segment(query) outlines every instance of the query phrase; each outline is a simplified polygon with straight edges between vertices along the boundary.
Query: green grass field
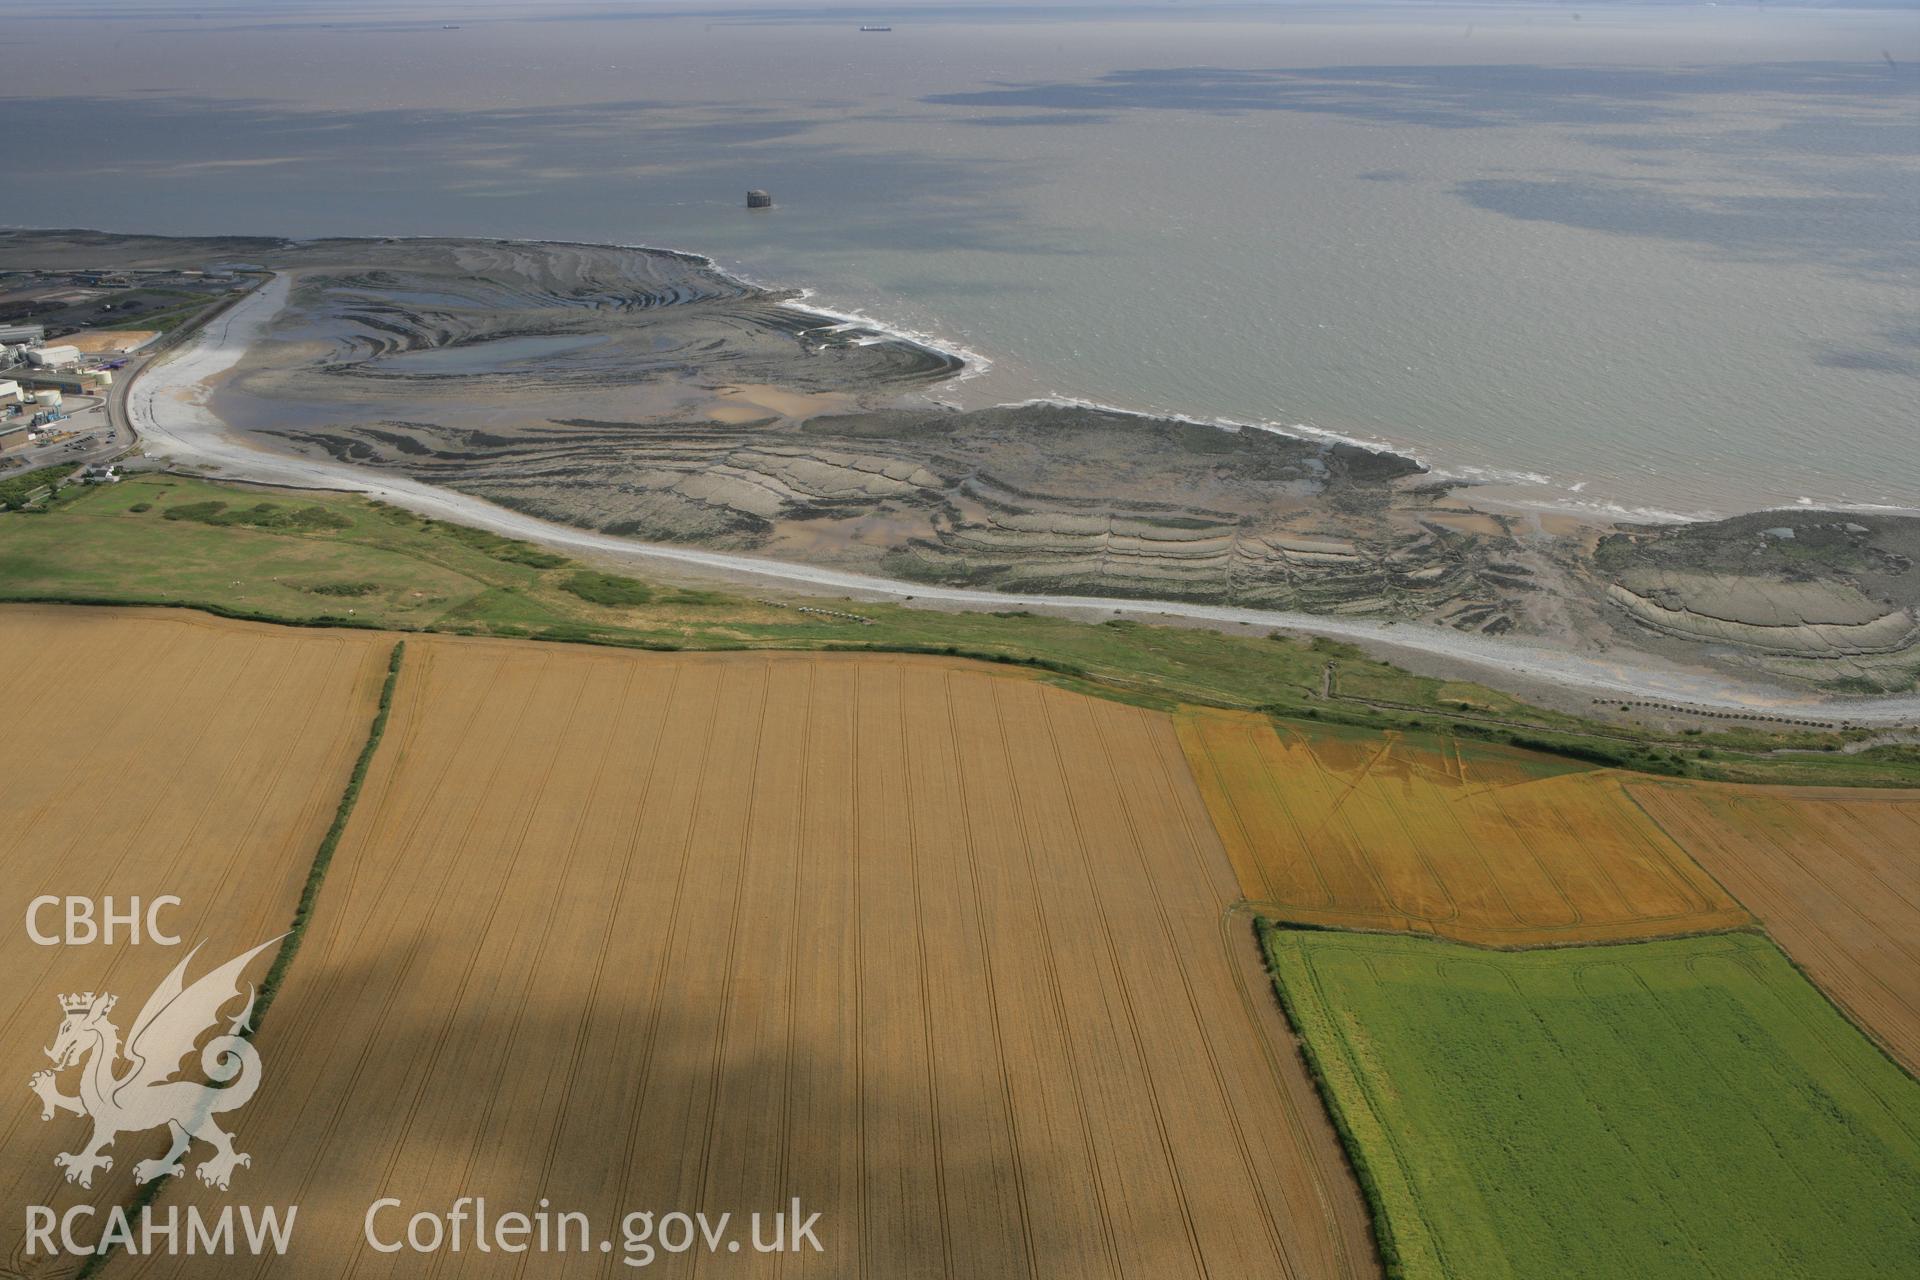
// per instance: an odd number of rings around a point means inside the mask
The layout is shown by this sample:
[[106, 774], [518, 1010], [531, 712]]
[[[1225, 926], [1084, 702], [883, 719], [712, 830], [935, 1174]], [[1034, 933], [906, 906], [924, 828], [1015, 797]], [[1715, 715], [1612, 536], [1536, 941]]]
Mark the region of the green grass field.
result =
[[[282, 492], [158, 474], [95, 487], [68, 485], [44, 512], [0, 513], [0, 599], [175, 604], [270, 621], [321, 622], [671, 648], [865, 648], [944, 652], [1040, 664], [1092, 691], [1162, 706], [1193, 701], [1370, 728], [1425, 729], [1500, 740], [1515, 738], [1630, 768], [1722, 778], [1866, 785], [1920, 784], [1920, 749], [1894, 746], [1857, 753], [1777, 757], [1742, 750], [1788, 745], [1825, 749], [1841, 745], [1840, 735], [1804, 733], [1765, 737], [1748, 730], [1663, 741], [1528, 704], [1479, 685], [1419, 677], [1336, 642], [1272, 636], [1250, 626], [1239, 634], [1118, 619], [1099, 624], [1019, 613], [942, 612], [882, 603], [796, 598], [777, 605], [730, 592], [676, 588], [603, 571], [484, 531], [432, 521], [348, 495]], [[1341, 687], [1363, 688], [1382, 703], [1320, 696], [1327, 662], [1339, 663]]]
[[1846, 1022], [1765, 937], [1745, 933], [1615, 946], [1499, 954], [1425, 939], [1267, 928], [1261, 931], [1272, 973], [1381, 1219], [1391, 1271], [1414, 1280], [1687, 1278], [1860, 1280], [1920, 1275], [1920, 1087]]

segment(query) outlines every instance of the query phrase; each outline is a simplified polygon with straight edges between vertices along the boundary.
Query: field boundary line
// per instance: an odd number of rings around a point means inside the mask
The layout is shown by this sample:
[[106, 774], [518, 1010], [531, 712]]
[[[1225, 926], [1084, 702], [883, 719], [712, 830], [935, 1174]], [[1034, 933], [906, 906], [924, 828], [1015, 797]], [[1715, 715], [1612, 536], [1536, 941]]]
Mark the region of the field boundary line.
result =
[[[324, 1133], [308, 1157], [306, 1169], [298, 1183], [298, 1195], [303, 1199], [311, 1188], [325, 1155], [342, 1121], [342, 1109], [336, 1109], [327, 1117]], [[409, 691], [408, 718], [404, 722], [407, 743], [417, 743], [432, 677], [425, 675], [417, 677]], [[375, 1051], [372, 1041], [362, 1047], [348, 1074], [347, 1093], [356, 1093]], [[290, 1048], [302, 1059], [310, 1053], [309, 1041], [322, 1035], [318, 1019], [300, 1029], [306, 1034], [295, 1038]], [[323, 1006], [334, 997], [340, 978], [338, 970], [325, 973], [314, 1000]], [[404, 957], [395, 971], [404, 974], [411, 969], [422, 945], [417, 932], [404, 948]], [[399, 987], [390, 987], [380, 999], [380, 1021], [385, 1024], [399, 995]], [[407, 827], [410, 841], [432, 811], [424, 803], [413, 813]], [[380, 894], [387, 893], [400, 873], [399, 862], [378, 878]], [[481, 715], [482, 700], [476, 697], [466, 724], [470, 727]], [[388, 789], [381, 792], [378, 799], [384, 803], [390, 793], [397, 766], [382, 780]], [[354, 922], [361, 927], [352, 935], [356, 943], [371, 935], [365, 922]], [[437, 897], [444, 894], [453, 864], [438, 880]], [[326, 940], [330, 946], [339, 945], [346, 926]], [[438, 776], [443, 781], [453, 768], [451, 755]], [[429, 648], [421, 664], [431, 671], [434, 656]], [[254, 1275], [263, 1275], [272, 1261], [263, 1259]], [[349, 869], [348, 875], [357, 876], [361, 868], [357, 864]], [[331, 1051], [330, 1041], [322, 1051]]]
[[1280, 975], [1278, 957], [1267, 932], [1275, 925], [1253, 912], [1248, 919], [1267, 973], [1271, 992], [1293, 1034], [1316, 1091], [1338, 1137], [1340, 1145], [1362, 1191], [1383, 1271], [1388, 1280], [1404, 1280], [1407, 1273], [1381, 1184], [1352, 1127], [1351, 1119], [1336, 1095], [1324, 1063], [1305, 1026], [1302, 1012], [1289, 996]]
[[[334, 854], [357, 803], [358, 795], [386, 729], [404, 654], [405, 642], [397, 640], [390, 654], [387, 673], [366, 738], [339, 801], [333, 821], [318, 846], [289, 929], [256, 996], [252, 1025], [242, 1030], [243, 1037], [251, 1042], [278, 992], [312, 918], [313, 910]], [[158, 1179], [143, 1186], [128, 1205], [130, 1218], [157, 1201], [171, 1179]], [[99, 1273], [117, 1253], [117, 1249], [96, 1251], [75, 1274], [75, 1280], [88, 1280]]]

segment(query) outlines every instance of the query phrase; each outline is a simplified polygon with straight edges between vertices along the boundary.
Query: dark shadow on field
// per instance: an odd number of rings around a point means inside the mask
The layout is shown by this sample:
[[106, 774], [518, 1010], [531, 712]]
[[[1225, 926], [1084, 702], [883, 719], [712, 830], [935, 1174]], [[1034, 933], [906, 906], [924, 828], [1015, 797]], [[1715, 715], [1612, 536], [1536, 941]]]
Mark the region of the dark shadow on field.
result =
[[[790, 1044], [776, 1029], [749, 1044], [737, 1033], [715, 1065], [722, 1005], [702, 1002], [667, 981], [656, 1015], [642, 979], [631, 996], [588, 995], [586, 978], [568, 990], [534, 990], [523, 1009], [482, 1014], [458, 1005], [417, 1021], [383, 1017], [374, 1007], [409, 963], [398, 943], [391, 951], [340, 967], [309, 951], [256, 1039], [267, 1070], [259, 1096], [233, 1119], [240, 1146], [256, 1157], [234, 1189], [257, 1202], [300, 1202], [303, 1229], [315, 1239], [328, 1233], [322, 1222], [350, 1223], [355, 1240], [367, 1206], [382, 1196], [400, 1197], [408, 1207], [382, 1221], [397, 1233], [418, 1208], [443, 1212], [451, 1195], [485, 1196], [492, 1214], [530, 1210], [544, 1197], [554, 1210], [583, 1211], [617, 1246], [600, 1274], [620, 1275], [619, 1217], [635, 1211], [733, 1213], [733, 1229], [746, 1239], [749, 1214], [787, 1210], [794, 1198], [821, 1217], [816, 1229], [827, 1263], [849, 1275], [863, 1246], [869, 1275], [989, 1274], [1001, 1265], [955, 1226], [945, 1242], [934, 1179], [935, 1147], [925, 1075], [889, 1064], [871, 1033], [860, 1077], [852, 1054], [795, 1016]], [[1013, 1170], [970, 1154], [980, 1145], [949, 1133], [942, 1166], [948, 1205], [1013, 1204]], [[859, 1097], [865, 1121], [866, 1222], [861, 1230], [858, 1189], [846, 1176], [862, 1154], [855, 1126], [823, 1130], [781, 1104], [783, 1081], [795, 1095]], [[1022, 1151], [1028, 1205], [1090, 1194], [1041, 1150]], [[752, 1193], [710, 1185], [743, 1160], [768, 1162]], [[700, 1275], [744, 1274], [757, 1260], [745, 1244], [739, 1257], [702, 1257]], [[387, 1174], [393, 1135], [403, 1132], [396, 1169], [434, 1169], [432, 1186], [417, 1188]], [[371, 1077], [407, 1063], [405, 1087], [388, 1092], [371, 1087]], [[687, 1275], [690, 1257], [661, 1255], [646, 1274]], [[734, 987], [735, 1002], [765, 996], [779, 1026], [781, 992]], [[328, 1029], [321, 1061], [304, 1060], [315, 1041], [300, 1030], [316, 1022]], [[520, 1107], [554, 1113], [558, 1121], [528, 1133]], [[169, 1189], [169, 1198], [215, 1200], [188, 1179]], [[1034, 1257], [1034, 1274], [1059, 1274], [1068, 1257]], [[993, 1231], [1017, 1244], [1023, 1234], [1016, 1214]], [[646, 1125], [670, 1125], [673, 1146], [648, 1141]], [[941, 1077], [941, 1096], [952, 1104], [960, 1089], [950, 1071]], [[1098, 1252], [1099, 1240], [1070, 1241], [1074, 1257]], [[840, 956], [802, 957], [802, 965], [838, 966]], [[309, 1254], [304, 1275], [335, 1274]], [[292, 1137], [324, 1126], [324, 1142]], [[893, 1199], [899, 1189], [927, 1192], [923, 1198]], [[423, 1118], [436, 1113], [442, 1126], [430, 1133]], [[421, 1118], [408, 1125], [416, 1095]], [[516, 1150], [501, 1163], [509, 1134]], [[784, 1145], [787, 1175], [776, 1173]], [[1163, 1224], [1171, 1240], [1183, 1227]]]

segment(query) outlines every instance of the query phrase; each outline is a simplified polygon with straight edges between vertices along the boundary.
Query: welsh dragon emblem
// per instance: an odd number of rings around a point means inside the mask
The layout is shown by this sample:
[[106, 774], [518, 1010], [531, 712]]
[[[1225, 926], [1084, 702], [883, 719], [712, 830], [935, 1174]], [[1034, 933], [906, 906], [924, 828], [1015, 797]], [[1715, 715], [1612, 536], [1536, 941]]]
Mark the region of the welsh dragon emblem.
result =
[[[241, 976], [248, 963], [280, 938], [259, 945], [186, 986], [185, 973], [199, 947], [182, 960], [146, 1001], [122, 1044], [119, 1029], [109, 1018], [118, 997], [90, 992], [60, 997], [63, 1018], [53, 1046], [45, 1051], [55, 1066], [32, 1075], [28, 1086], [43, 1101], [42, 1120], [64, 1111], [93, 1119], [92, 1139], [82, 1149], [53, 1157], [68, 1181], [90, 1188], [95, 1170], [111, 1170], [114, 1161], [105, 1152], [120, 1134], [167, 1127], [172, 1145], [163, 1158], [138, 1161], [133, 1170], [137, 1183], [184, 1174], [183, 1158], [196, 1138], [214, 1149], [195, 1169], [200, 1181], [225, 1191], [236, 1168], [251, 1163], [215, 1119], [248, 1103], [257, 1089], [262, 1071], [259, 1055], [246, 1038], [257, 992], [247, 983], [245, 1007], [199, 1051], [201, 1069], [212, 1085], [174, 1078], [202, 1035], [220, 1023], [220, 1010], [241, 995]], [[80, 1065], [78, 1095], [60, 1093], [58, 1074]]]

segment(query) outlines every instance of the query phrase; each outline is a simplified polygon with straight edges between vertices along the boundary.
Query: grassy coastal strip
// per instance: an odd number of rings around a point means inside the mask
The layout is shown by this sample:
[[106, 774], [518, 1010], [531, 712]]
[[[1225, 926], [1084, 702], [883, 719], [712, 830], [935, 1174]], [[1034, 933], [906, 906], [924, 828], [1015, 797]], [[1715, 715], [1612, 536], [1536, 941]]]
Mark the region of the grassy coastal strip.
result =
[[[396, 642], [391, 652], [387, 671], [369, 731], [337, 806], [335, 816], [318, 847], [303, 887], [289, 930], [257, 992], [251, 1024], [240, 1034], [251, 1042], [278, 993], [308, 927], [331, 861], [353, 812], [373, 758], [384, 735], [404, 654], [405, 642]], [[156, 1202], [172, 1178], [158, 1178], [139, 1187], [127, 1207], [129, 1219], [137, 1222], [145, 1209]], [[114, 1255], [111, 1249], [92, 1254], [76, 1274], [75, 1280], [87, 1280], [100, 1272]]]
[[1026, 665], [1096, 695], [1160, 707], [1197, 703], [1376, 730], [1452, 733], [1649, 773], [1724, 780], [1890, 787], [1920, 785], [1920, 745], [1871, 742], [1872, 732], [1736, 726], [1672, 733], [1634, 724], [1605, 723], [1529, 703], [1473, 682], [1420, 677], [1340, 642], [1251, 627], [1224, 630], [1149, 623], [1124, 616], [1089, 622], [1022, 610], [944, 611], [893, 603], [799, 598], [771, 600], [606, 572], [524, 542], [418, 515], [354, 495], [246, 489], [182, 475], [158, 474], [63, 493], [43, 515], [0, 514], [0, 601], [187, 607], [246, 621], [488, 636], [669, 651], [773, 649], [924, 653]]

